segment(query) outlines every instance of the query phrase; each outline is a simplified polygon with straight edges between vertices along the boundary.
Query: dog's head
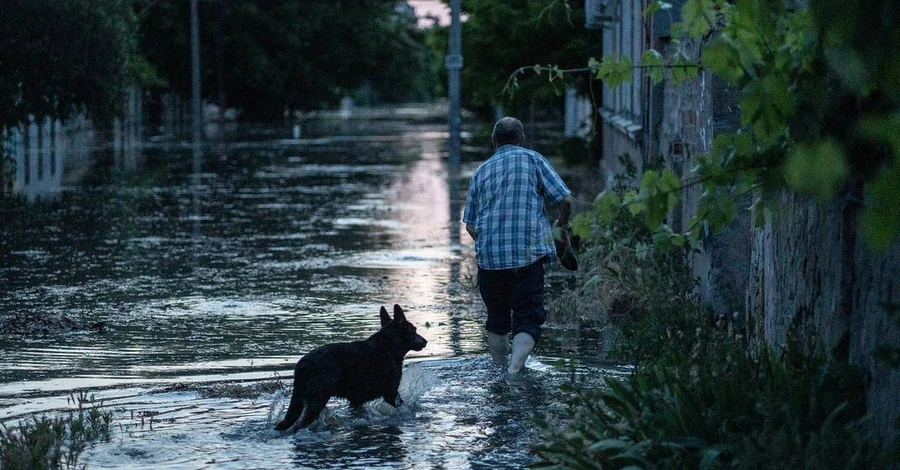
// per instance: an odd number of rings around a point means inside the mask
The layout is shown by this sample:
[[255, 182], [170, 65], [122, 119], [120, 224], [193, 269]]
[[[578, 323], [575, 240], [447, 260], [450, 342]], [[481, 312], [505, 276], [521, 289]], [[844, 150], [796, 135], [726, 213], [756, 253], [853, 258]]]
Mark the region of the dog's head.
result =
[[384, 306], [381, 306], [380, 315], [382, 330], [387, 332], [409, 350], [421, 351], [427, 344], [427, 340], [420, 335], [416, 333], [416, 327], [406, 320], [404, 313], [400, 306], [396, 304], [394, 306], [394, 316], [392, 320]]

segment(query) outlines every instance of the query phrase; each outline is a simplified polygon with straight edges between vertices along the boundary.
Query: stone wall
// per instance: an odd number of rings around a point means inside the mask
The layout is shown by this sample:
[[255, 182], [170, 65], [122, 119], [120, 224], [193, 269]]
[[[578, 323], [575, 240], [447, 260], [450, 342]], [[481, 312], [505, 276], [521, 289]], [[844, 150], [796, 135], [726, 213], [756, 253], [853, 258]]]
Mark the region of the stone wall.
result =
[[[604, 154], [600, 166], [608, 182], [622, 168], [617, 159], [626, 153], [640, 173], [646, 164], [660, 160], [687, 184], [678, 207], [673, 210], [668, 221], [675, 231], [698, 230], [704, 233], [703, 249], [690, 258], [702, 302], [721, 317], [745, 317], [747, 333], [760, 344], [765, 343], [781, 350], [793, 336], [806, 348], [815, 347], [864, 368], [870, 379], [868, 403], [872, 426], [886, 439], [900, 438], [895, 425], [900, 425], [900, 371], [882, 360], [883, 353], [900, 354], [900, 243], [885, 254], [872, 253], [858, 234], [859, 189], [851, 188], [836, 202], [822, 206], [787, 192], [769, 206], [763, 227], [753, 228], [748, 199], [734, 222], [717, 234], [709, 234], [705, 226], [689, 227], [687, 222], [695, 215], [702, 188], [691, 184], [690, 176], [696, 157], [709, 152], [715, 135], [737, 129], [739, 120], [735, 91], [721, 81], [702, 72], [697, 79], [675, 84], [668, 80], [652, 86], [647, 79], [641, 82], [640, 106], [629, 109], [634, 123], [615, 106], [622, 101], [604, 87], [604, 108], [600, 109]], [[641, 30], [642, 50], [651, 47], [670, 58], [673, 53], [670, 33], [672, 17], [658, 13], [652, 17], [648, 30]], [[604, 31], [604, 55], [619, 52], [620, 41], [631, 36], [612, 33], [646, 27], [636, 15], [619, 14], [613, 23], [597, 23]], [[698, 57], [702, 44], [679, 44], [689, 56]], [[675, 0], [673, 11], [679, 11], [682, 1]], [[630, 91], [639, 85], [632, 81]], [[805, 1], [794, 1], [801, 8]]]
[[[702, 302], [710, 308], [716, 316], [730, 318], [741, 317], [746, 310], [746, 292], [749, 276], [750, 228], [750, 213], [742, 210], [734, 222], [717, 234], [709, 234], [705, 226], [689, 227], [689, 222], [696, 213], [702, 189], [698, 184], [691, 185], [690, 175], [697, 156], [709, 153], [714, 136], [724, 132], [734, 131], [738, 125], [739, 115], [736, 102], [736, 90], [728, 88], [722, 80], [701, 71], [697, 79], [676, 84], [665, 80], [651, 99], [660, 102], [651, 116], [651, 122], [655, 122], [651, 150], [655, 148], [666, 167], [672, 169], [686, 184], [678, 204], [669, 217], [669, 223], [675, 231], [704, 231], [704, 242], [701, 250], [691, 255], [690, 263], [697, 282], [697, 292]], [[674, 52], [664, 42], [658, 46], [669, 56]], [[748, 200], [743, 208], [750, 207]]]
[[857, 232], [858, 198], [849, 196], [829, 204], [819, 204], [785, 192], [777, 204], [765, 213], [766, 225], [752, 231], [751, 273], [749, 291], [749, 323], [751, 336], [779, 350], [787, 347], [789, 339], [798, 339], [801, 345], [844, 359], [866, 371], [870, 378], [868, 401], [871, 424], [887, 439], [900, 438], [894, 426], [900, 418], [900, 372], [879, 358], [879, 352], [900, 349], [900, 328], [896, 314], [891, 318], [891, 310], [900, 308], [900, 244], [885, 253], [873, 253]]

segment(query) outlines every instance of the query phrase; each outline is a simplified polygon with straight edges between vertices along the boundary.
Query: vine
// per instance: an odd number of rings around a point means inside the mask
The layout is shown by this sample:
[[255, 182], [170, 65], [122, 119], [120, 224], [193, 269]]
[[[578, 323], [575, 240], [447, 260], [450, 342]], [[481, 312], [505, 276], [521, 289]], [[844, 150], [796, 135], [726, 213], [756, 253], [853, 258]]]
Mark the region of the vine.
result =
[[[607, 208], [617, 202], [633, 212], [646, 212], [645, 222], [660, 235], [654, 238], [661, 249], [688, 243], [696, 247], [708, 231], [717, 232], [736, 216], [737, 200], [752, 192], [757, 208], [769, 204], [769, 197], [787, 189], [824, 201], [846, 192], [862, 194], [861, 230], [873, 249], [885, 250], [895, 242], [900, 231], [900, 192], [895, 184], [900, 178], [900, 69], [900, 35], [894, 26], [900, 19], [900, 11], [887, 0], [815, 1], [805, 8], [792, 9], [782, 0], [686, 0], [672, 29], [673, 52], [668, 57], [653, 48], [642, 53], [639, 65], [622, 55], [591, 59], [586, 68], [562, 69], [548, 64], [523, 67], [511, 74], [504, 91], [514, 91], [521, 73], [547, 74], [551, 84], [569, 73], [590, 73], [612, 88], [630, 80], [637, 69], [655, 84], [668, 79], [675, 84], [698, 77], [701, 72], [717, 76], [736, 89], [741, 122], [738, 131], [716, 135], [709, 152], [695, 157], [695, 166], [684, 185], [670, 169], [645, 169], [638, 189], [621, 194], [602, 193], [595, 202]], [[675, 233], [664, 224], [666, 214], [675, 207], [681, 189], [694, 183], [702, 186], [697, 215], [684, 233]], [[660, 13], [673, 15], [672, 3], [655, 0], [644, 10], [644, 18]], [[591, 218], [575, 222], [576, 233], [585, 237], [591, 224], [603, 221]], [[696, 60], [686, 50], [688, 44], [700, 44]]]

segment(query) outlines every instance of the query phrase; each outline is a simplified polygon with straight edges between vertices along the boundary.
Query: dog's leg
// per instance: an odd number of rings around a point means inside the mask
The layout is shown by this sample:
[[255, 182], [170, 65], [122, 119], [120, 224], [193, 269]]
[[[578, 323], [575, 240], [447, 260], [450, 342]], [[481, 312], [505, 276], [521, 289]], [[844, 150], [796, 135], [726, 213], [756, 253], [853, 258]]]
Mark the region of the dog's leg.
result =
[[404, 402], [400, 396], [398, 390], [395, 390], [383, 396], [383, 397], [386, 402], [398, 409]]
[[396, 373], [391, 373], [388, 385], [382, 390], [384, 392], [382, 396], [387, 403], [398, 409], [403, 404], [403, 400], [399, 397], [399, 387], [402, 376], [401, 369], [402, 371], [402, 364], [397, 365]]
[[290, 428], [297, 420], [306, 407], [306, 400], [303, 398], [306, 393], [306, 385], [305, 374], [299, 363], [295, 368], [293, 390], [290, 404], [286, 413], [284, 420], [277, 424], [275, 429], [279, 431], [284, 431]]
[[295, 403], [293, 398], [284, 419], [274, 427], [278, 431], [284, 431], [290, 428], [297, 420], [301, 415], [301, 414], [307, 407], [306, 399], [298, 399], [299, 403]]
[[323, 398], [308, 399], [302, 415], [300, 418], [300, 427], [305, 428], [314, 422], [325, 407], [328, 401], [329, 397]]

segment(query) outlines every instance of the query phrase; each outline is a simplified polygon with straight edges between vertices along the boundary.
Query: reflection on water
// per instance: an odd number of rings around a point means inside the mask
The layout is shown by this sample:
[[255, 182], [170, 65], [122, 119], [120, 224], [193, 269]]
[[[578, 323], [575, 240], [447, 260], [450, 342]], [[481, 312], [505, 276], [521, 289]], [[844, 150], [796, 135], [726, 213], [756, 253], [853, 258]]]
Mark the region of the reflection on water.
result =
[[[374, 121], [314, 122], [304, 128], [304, 140], [261, 135], [243, 142], [213, 145], [193, 186], [190, 148], [175, 146], [147, 151], [147, 167], [136, 175], [66, 192], [57, 201], [28, 206], [5, 205], [0, 230], [0, 312], [20, 319], [66, 317], [94, 327], [73, 332], [5, 336], [0, 351], [0, 420], [16, 419], [33, 413], [67, 409], [69, 391], [89, 388], [115, 412], [119, 426], [110, 442], [94, 446], [82, 460], [91, 468], [428, 468], [517, 467], [533, 461], [528, 449], [535, 435], [528, 418], [560, 403], [558, 385], [570, 377], [568, 367], [545, 366], [573, 347], [548, 335], [537, 358], [546, 365], [524, 381], [510, 381], [486, 360], [482, 335], [483, 308], [473, 289], [473, 255], [458, 222], [465, 180], [477, 162], [448, 175], [445, 165], [445, 124], [386, 119]], [[367, 416], [349, 416], [346, 405], [336, 401], [329, 406], [331, 419], [289, 438], [274, 435], [269, 413], [284, 403], [280, 394], [243, 398], [206, 398], [179, 385], [270, 381], [288, 377], [301, 354], [323, 343], [365, 338], [379, 328], [378, 307], [399, 303], [429, 342], [427, 349], [409, 354], [417, 373], [404, 375], [408, 405], [397, 412], [372, 406]], [[329, 135], [342, 127], [354, 134]]]

